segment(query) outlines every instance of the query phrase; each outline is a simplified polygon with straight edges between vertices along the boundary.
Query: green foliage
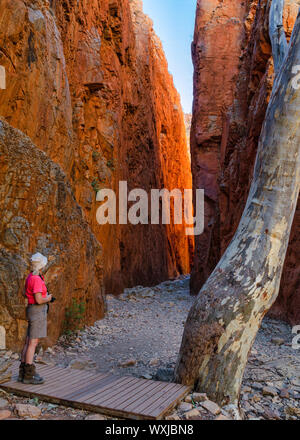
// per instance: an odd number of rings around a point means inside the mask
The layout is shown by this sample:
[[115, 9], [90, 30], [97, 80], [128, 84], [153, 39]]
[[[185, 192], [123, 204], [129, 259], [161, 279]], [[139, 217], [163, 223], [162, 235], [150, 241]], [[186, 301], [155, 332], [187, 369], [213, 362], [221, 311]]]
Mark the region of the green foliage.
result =
[[99, 183], [97, 180], [98, 179], [94, 179], [92, 183], [91, 184], [93, 188], [96, 193], [100, 190]]
[[30, 398], [29, 403], [35, 406], [38, 406], [39, 404], [39, 399], [36, 397], [31, 399]]
[[83, 321], [85, 313], [85, 305], [83, 301], [79, 302], [74, 298], [73, 297], [71, 306], [67, 307], [65, 311], [65, 320], [63, 326], [64, 330], [64, 334], [69, 335], [71, 334], [77, 330], [82, 330], [83, 326]]
[[107, 163], [107, 167], [113, 170], [115, 170], [114, 163], [114, 161], [112, 160], [108, 160]]

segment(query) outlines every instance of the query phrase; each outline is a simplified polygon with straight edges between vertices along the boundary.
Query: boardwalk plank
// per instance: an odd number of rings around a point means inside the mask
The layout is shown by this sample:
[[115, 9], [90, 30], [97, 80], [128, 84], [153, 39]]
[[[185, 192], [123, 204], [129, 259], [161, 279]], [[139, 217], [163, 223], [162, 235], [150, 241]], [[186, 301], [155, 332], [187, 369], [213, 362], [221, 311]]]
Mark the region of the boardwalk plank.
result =
[[37, 397], [45, 401], [74, 407], [123, 418], [152, 420], [160, 418], [182, 398], [189, 392], [190, 388], [172, 383], [157, 382], [128, 376], [118, 376], [102, 373], [94, 373], [89, 371], [64, 369], [51, 365], [42, 365], [37, 368], [38, 372], [45, 378], [45, 384], [35, 386], [16, 382], [19, 363], [13, 365], [13, 379], [0, 385], [2, 389], [25, 397]]
[[84, 378], [84, 376], [74, 377], [76, 378], [70, 378], [66, 380], [54, 388], [53, 391], [57, 397], [61, 397], [71, 392], [71, 390], [74, 394], [76, 391], [78, 392], [88, 385], [90, 386], [96, 382], [98, 382], [100, 378], [99, 376], [94, 376], [92, 375], [87, 378]]
[[172, 407], [172, 403], [177, 400], [184, 396], [185, 390], [181, 388], [174, 388], [173, 390], [169, 390], [169, 393], [167, 393], [159, 398], [149, 406], [147, 406], [144, 410], [140, 410], [142, 414], [152, 414], [155, 418], [159, 416], [163, 410], [167, 409], [168, 410]]
[[114, 377], [108, 374], [104, 375], [103, 373], [102, 377], [95, 378], [95, 380], [93, 381], [88, 381], [85, 383], [83, 385], [80, 389], [70, 389], [63, 397], [69, 400], [79, 400], [79, 399], [83, 400], [85, 396], [97, 391], [100, 388], [107, 384], [110, 384], [114, 378]]
[[[56, 375], [48, 379], [46, 375], [45, 374], [44, 380], [45, 378], [45, 383], [40, 385], [35, 385], [34, 388], [36, 392], [41, 392], [44, 394], [53, 389], [57, 389], [61, 386], [64, 386], [67, 380], [71, 380], [71, 378], [73, 382], [77, 380], [81, 380], [85, 376], [81, 373], [83, 372], [77, 372], [73, 374], [71, 371], [67, 373], [60, 373], [56, 372]], [[32, 385], [25, 385], [28, 389], [28, 387], [32, 388]]]
[[136, 395], [132, 396], [129, 396], [128, 399], [119, 405], [120, 410], [121, 409], [125, 409], [125, 408], [135, 404], [140, 405], [144, 403], [145, 399], [150, 399], [153, 395], [155, 393], [161, 388], [161, 383], [159, 382], [153, 384], [151, 380], [150, 384], [145, 384], [145, 387], [139, 391]]
[[66, 381], [67, 380], [72, 377], [73, 381], [74, 382], [78, 380], [82, 380], [83, 377], [82, 374], [77, 373], [73, 376], [69, 375], [67, 376], [57, 372], [57, 376], [59, 376], [59, 378], [54, 377], [48, 381], [46, 377], [45, 378], [46, 382], [43, 384], [39, 385], [35, 385], [19, 383], [17, 385], [20, 391], [22, 390], [27, 391], [34, 391], [35, 393], [39, 393], [45, 395], [49, 394], [47, 393], [53, 393], [57, 389], [64, 386]]
[[88, 398], [99, 392], [99, 389], [104, 389], [107, 387], [109, 388], [114, 385], [112, 384], [117, 381], [118, 377], [107, 374], [105, 378], [103, 378], [103, 382], [102, 380], [97, 387], [92, 387], [88, 386], [83, 390], [80, 392], [74, 392], [76, 393], [71, 392], [68, 398], [76, 398], [76, 400], [80, 400], [79, 399], [83, 401]]
[[105, 400], [109, 398], [110, 395], [114, 393], [122, 387], [129, 381], [134, 380], [134, 378], [125, 376], [123, 377], [115, 377], [115, 380], [110, 384], [106, 385], [100, 389], [95, 392], [91, 393], [90, 394], [89, 396], [85, 396], [84, 400], [85, 402], [93, 404], [94, 400], [98, 396], [99, 401]]
[[168, 389], [170, 384], [168, 383], [161, 383], [156, 387], [155, 391], [146, 401], [144, 398], [142, 403], [140, 398], [138, 403], [135, 401], [127, 406], [125, 406], [124, 411], [130, 411], [135, 412], [138, 407], [138, 412], [141, 412], [151, 404], [157, 400], [161, 395], [165, 394]]
[[95, 396], [91, 402], [91, 403], [100, 404], [105, 398], [105, 402], [106, 406], [117, 405], [119, 408], [119, 406], [125, 398], [126, 399], [133, 393], [138, 389], [144, 386], [144, 385], [139, 382], [139, 379], [134, 379], [133, 377], [133, 380], [125, 384], [124, 383], [120, 384], [123, 386], [117, 388], [116, 390], [112, 390], [109, 394], [111, 395], [107, 396], [106, 396], [102, 394], [101, 397], [97, 396]]

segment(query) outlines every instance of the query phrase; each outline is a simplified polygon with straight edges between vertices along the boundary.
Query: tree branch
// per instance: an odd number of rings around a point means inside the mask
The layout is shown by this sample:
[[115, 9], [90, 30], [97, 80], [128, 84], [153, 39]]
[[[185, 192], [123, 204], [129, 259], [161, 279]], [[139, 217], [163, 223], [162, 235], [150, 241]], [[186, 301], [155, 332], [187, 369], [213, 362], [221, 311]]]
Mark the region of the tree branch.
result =
[[283, 26], [283, 16], [284, 0], [272, 0], [269, 17], [269, 33], [271, 41], [272, 47], [272, 53], [274, 61], [275, 75], [277, 76], [288, 52], [288, 45], [285, 32]]

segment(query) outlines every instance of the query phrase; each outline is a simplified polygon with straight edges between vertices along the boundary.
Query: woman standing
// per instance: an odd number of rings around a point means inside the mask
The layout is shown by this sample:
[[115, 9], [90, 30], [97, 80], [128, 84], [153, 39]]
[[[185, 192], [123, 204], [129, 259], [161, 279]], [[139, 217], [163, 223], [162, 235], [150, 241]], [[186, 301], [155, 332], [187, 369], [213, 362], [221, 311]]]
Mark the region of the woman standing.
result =
[[26, 280], [24, 294], [28, 301], [28, 304], [26, 310], [26, 315], [28, 322], [28, 327], [26, 339], [21, 358], [21, 362], [19, 370], [19, 376], [18, 381], [28, 384], [40, 384], [44, 383], [44, 379], [37, 374], [33, 362], [36, 347], [40, 338], [45, 338], [47, 335], [47, 303], [51, 302], [52, 298], [52, 295], [48, 295], [44, 279], [41, 272], [46, 266], [48, 262], [47, 258], [38, 252], [32, 256], [31, 259], [32, 270]]

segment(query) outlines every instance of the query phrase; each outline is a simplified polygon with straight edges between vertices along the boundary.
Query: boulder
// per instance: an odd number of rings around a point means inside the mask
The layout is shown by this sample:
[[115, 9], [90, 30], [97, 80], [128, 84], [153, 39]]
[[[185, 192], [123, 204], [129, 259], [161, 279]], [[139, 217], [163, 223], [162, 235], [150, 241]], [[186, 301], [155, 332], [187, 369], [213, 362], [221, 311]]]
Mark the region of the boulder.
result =
[[211, 413], [215, 415], [217, 415], [221, 413], [221, 408], [215, 403], [209, 400], [202, 402], [201, 405], [202, 407]]
[[41, 409], [35, 406], [27, 404], [16, 404], [15, 406], [15, 410], [17, 414], [21, 417], [31, 418], [32, 419], [36, 419], [40, 417], [41, 413]]

